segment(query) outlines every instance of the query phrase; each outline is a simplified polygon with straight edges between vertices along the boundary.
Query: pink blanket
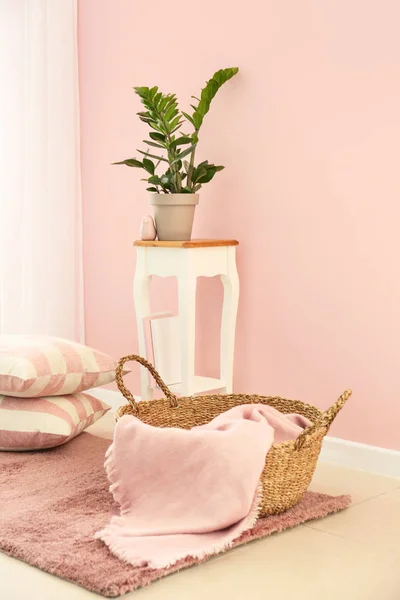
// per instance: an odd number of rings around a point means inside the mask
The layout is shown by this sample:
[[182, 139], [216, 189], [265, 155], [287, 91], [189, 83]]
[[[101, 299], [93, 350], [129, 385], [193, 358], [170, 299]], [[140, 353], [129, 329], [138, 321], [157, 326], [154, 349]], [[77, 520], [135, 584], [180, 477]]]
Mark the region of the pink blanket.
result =
[[245, 531], [253, 527], [257, 519], [260, 489], [259, 481], [265, 462], [265, 457], [272, 443], [296, 438], [309, 421], [298, 415], [283, 415], [271, 407], [262, 405], [241, 405], [222, 414], [206, 425], [187, 430], [175, 428], [155, 428], [145, 424], [133, 416], [123, 416], [116, 425], [113, 442], [107, 452], [105, 465], [110, 483], [110, 490], [121, 507], [120, 516], [114, 516], [105, 528], [95, 535], [110, 547], [113, 554], [133, 565], [163, 568], [189, 555], [198, 558], [223, 551]]

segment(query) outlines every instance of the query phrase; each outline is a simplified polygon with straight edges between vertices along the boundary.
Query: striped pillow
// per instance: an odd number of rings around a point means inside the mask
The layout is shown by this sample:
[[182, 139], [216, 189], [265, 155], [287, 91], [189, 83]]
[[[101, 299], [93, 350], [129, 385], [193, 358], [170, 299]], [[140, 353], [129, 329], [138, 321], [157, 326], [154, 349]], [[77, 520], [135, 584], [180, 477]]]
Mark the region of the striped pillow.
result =
[[45, 449], [60, 445], [79, 435], [82, 431], [102, 417], [110, 409], [108, 405], [88, 394], [79, 393], [72, 395], [34, 399], [21, 399], [8, 396], [0, 396], [0, 450], [12, 451]]
[[72, 394], [110, 383], [115, 379], [116, 361], [108, 356], [87, 346], [60, 338], [41, 336], [8, 336], [0, 336], [0, 394], [28, 398]]

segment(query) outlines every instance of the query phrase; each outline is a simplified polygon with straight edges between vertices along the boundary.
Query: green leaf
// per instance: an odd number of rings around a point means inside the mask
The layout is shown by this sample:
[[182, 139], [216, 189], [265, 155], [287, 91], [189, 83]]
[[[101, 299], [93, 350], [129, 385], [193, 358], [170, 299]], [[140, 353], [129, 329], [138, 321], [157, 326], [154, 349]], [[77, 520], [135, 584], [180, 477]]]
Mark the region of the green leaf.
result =
[[161, 181], [160, 177], [154, 175], [148, 178], [148, 182], [153, 184], [160, 185], [161, 185]]
[[200, 179], [206, 175], [207, 175], [207, 170], [204, 168], [202, 168], [198, 167], [197, 169], [193, 169], [192, 176], [192, 183], [196, 183], [196, 182], [200, 181]]
[[155, 86], [149, 90], [148, 94], [151, 99], [155, 99], [154, 98], [158, 90], [158, 86]]
[[205, 161], [204, 161], [198, 164], [200, 165], [197, 166], [197, 170], [198, 169], [205, 167], [209, 164], [207, 160]]
[[164, 96], [160, 102], [158, 108], [159, 111], [162, 112], [163, 112], [169, 101], [169, 97], [168, 95], [164, 95]]
[[202, 118], [203, 117], [206, 115], [209, 110], [211, 101], [212, 98], [208, 99], [210, 100], [202, 99], [200, 102], [197, 108], [197, 114], [200, 114]]
[[224, 169], [224, 166], [217, 166], [213, 164], [209, 164], [207, 160], [205, 161], [204, 161], [197, 166], [197, 170], [204, 168], [212, 168], [216, 170], [216, 172], [218, 172]]
[[215, 176], [216, 172], [217, 172], [215, 167], [211, 167], [206, 170], [205, 174], [199, 177], [196, 182], [197, 184], [201, 184], [208, 183]]
[[139, 153], [147, 157], [152, 158], [156, 160], [166, 162], [168, 163], [168, 160], [164, 157], [157, 156], [150, 153], [139, 150], [137, 150]]
[[139, 117], [141, 121], [151, 126], [154, 122], [154, 120], [150, 118], [144, 117]]
[[158, 189], [155, 187], [148, 187], [150, 188], [146, 188], [146, 191], [154, 193], [158, 193]]
[[233, 67], [235, 68], [226, 68], [218, 71], [213, 75], [213, 79], [218, 83], [219, 87], [220, 87], [227, 81], [237, 74], [239, 70], [237, 67]]
[[203, 119], [201, 115], [197, 112], [196, 111], [193, 115], [193, 123], [197, 131], [200, 129]]
[[153, 123], [149, 123], [150, 127], [155, 130], [155, 131], [163, 134], [164, 130], [165, 129], [156, 122], [151, 122]]
[[155, 119], [151, 115], [147, 113], [143, 113], [141, 114], [137, 113], [141, 121], [148, 123], [155, 122]]
[[183, 122], [181, 120], [176, 127], [170, 131], [170, 134], [172, 134], [176, 132], [178, 130], [179, 130], [182, 125]]
[[169, 107], [164, 116], [165, 121], [168, 122], [169, 122], [179, 114], [179, 112], [176, 106], [176, 104], [174, 104]]
[[149, 93], [150, 91], [148, 87], [135, 87], [133, 88], [136, 94], [140, 96], [139, 97], [143, 98], [147, 98], [149, 95]]
[[137, 115], [140, 117], [144, 117], [148, 118], [152, 116], [151, 115], [149, 111], [142, 111], [137, 113]]
[[161, 178], [161, 184], [164, 189], [171, 190], [173, 186], [172, 185], [170, 178], [165, 175]]
[[203, 102], [207, 103], [209, 105], [211, 101], [215, 96], [220, 86], [219, 85], [217, 81], [213, 78], [212, 78], [207, 84], [205, 88], [202, 90], [200, 103]]
[[163, 109], [164, 113], [165, 116], [169, 109], [173, 108], [177, 108], [177, 100], [176, 95], [173, 94], [168, 96], [168, 101], [164, 107]]
[[171, 147], [176, 148], [176, 147], [181, 145], [185, 145], [192, 142], [192, 141], [191, 137], [181, 136], [183, 137], [178, 138], [171, 143]]
[[163, 145], [157, 143], [149, 140], [143, 140], [143, 144], [144, 142], [146, 145], [161, 149], [165, 149], [165, 144]]
[[195, 126], [194, 119], [187, 113], [183, 111], [182, 110], [182, 115], [194, 126]]
[[184, 157], [188, 155], [193, 151], [196, 146], [196, 144], [194, 144], [187, 148], [179, 154], [177, 158], [172, 162], [172, 165], [177, 163], [178, 161], [183, 159]]
[[154, 96], [153, 103], [155, 107], [159, 107], [158, 106], [163, 97], [163, 94], [160, 92]]
[[166, 138], [166, 137], [164, 134], [156, 132], [150, 132], [149, 136], [150, 136], [151, 139], [162, 142], [165, 142]]
[[121, 164], [131, 167], [144, 168], [144, 164], [136, 159], [132, 158], [130, 159], [126, 159], [126, 160], [113, 163], [111, 164], [116, 165], [123, 165]]
[[141, 101], [149, 113], [150, 115], [154, 117], [153, 109], [153, 105], [152, 102], [142, 98]]
[[173, 132], [172, 131], [176, 126], [181, 124], [180, 115], [178, 115], [178, 116], [174, 118], [169, 122], [168, 121], [167, 125], [169, 132]]
[[150, 160], [148, 158], [144, 158], [143, 161], [143, 165], [147, 172], [148, 172], [152, 175], [154, 175], [155, 167], [154, 163]]
[[212, 100], [221, 86], [238, 72], [238, 68], [227, 68], [216, 72], [211, 79], [207, 82], [205, 87], [201, 90], [201, 99], [193, 115], [194, 126], [198, 132], [202, 124], [204, 116], [208, 113], [210, 106]]

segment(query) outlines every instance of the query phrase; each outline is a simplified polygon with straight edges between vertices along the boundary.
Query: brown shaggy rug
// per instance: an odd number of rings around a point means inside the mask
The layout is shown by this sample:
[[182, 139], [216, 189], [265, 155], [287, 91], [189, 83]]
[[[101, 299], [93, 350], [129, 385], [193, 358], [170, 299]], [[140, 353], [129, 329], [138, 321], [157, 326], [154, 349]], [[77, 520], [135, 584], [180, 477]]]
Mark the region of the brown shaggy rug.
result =
[[[93, 539], [94, 533], [105, 526], [118, 509], [108, 489], [108, 484], [103, 465], [105, 452], [111, 441], [84, 433], [65, 445], [49, 450], [29, 452], [0, 452], [0, 550], [41, 569], [108, 597], [115, 597], [137, 589], [176, 571], [205, 561], [195, 560], [189, 556], [171, 567], [159, 570], [133, 567], [115, 558], [101, 541]], [[350, 504], [350, 498], [346, 496], [335, 497], [308, 492], [297, 506], [283, 514], [260, 520], [252, 530], [246, 532], [234, 545], [240, 545], [327, 515], [345, 508]]]

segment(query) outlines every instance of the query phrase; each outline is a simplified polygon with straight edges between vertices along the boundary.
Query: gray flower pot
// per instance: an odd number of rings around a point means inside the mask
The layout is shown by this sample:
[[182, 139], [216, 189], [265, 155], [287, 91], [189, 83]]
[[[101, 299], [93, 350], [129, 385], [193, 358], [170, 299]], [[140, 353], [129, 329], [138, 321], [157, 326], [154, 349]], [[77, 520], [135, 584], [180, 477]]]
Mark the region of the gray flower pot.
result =
[[191, 236], [196, 205], [199, 203], [199, 194], [150, 194], [150, 204], [153, 206], [154, 218], [156, 225], [157, 233], [159, 241], [181, 241], [190, 240]]

